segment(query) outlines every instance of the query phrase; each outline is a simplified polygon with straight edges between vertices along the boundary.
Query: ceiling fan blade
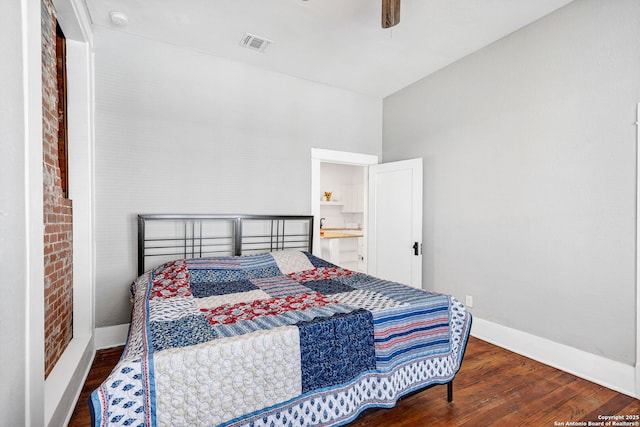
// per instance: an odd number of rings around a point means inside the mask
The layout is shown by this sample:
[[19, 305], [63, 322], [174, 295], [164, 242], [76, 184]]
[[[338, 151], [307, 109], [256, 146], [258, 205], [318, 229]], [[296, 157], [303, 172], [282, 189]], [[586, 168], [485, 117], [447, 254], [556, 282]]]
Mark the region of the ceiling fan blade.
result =
[[388, 28], [392, 27], [396, 25], [400, 22], [400, 0], [382, 0], [382, 28]]

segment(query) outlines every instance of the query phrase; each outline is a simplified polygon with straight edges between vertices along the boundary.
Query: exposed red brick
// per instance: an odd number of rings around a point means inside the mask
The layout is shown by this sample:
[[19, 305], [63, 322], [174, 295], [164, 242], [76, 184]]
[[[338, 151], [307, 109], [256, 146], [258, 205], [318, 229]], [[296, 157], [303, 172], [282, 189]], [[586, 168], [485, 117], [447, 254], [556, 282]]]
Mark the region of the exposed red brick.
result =
[[73, 302], [72, 206], [71, 200], [65, 198], [61, 185], [60, 169], [58, 158], [58, 93], [56, 63], [56, 23], [54, 10], [51, 0], [42, 0], [42, 52], [43, 116], [43, 183], [44, 261], [45, 331], [45, 379], [59, 359], [72, 337]]

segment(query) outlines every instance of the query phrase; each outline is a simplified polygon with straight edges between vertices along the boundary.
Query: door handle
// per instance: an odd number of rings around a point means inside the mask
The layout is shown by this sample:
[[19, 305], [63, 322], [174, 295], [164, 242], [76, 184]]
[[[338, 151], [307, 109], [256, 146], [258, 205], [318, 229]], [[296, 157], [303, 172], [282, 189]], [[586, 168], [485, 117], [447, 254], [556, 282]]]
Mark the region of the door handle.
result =
[[414, 242], [413, 246], [412, 246], [414, 251], [414, 255], [417, 256], [419, 255], [419, 244], [418, 242]]

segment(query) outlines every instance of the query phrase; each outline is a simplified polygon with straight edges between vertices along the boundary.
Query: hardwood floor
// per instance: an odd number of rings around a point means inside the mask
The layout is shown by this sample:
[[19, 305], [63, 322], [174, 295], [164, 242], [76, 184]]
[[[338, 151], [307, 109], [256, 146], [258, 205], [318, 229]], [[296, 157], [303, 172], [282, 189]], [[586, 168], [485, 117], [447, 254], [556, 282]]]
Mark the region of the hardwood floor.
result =
[[108, 376], [117, 363], [122, 353], [124, 346], [109, 349], [96, 351], [96, 355], [84, 385], [69, 423], [68, 427], [82, 427], [91, 426], [91, 415], [89, 401], [90, 395]]
[[[640, 416], [640, 401], [503, 349], [472, 337], [469, 341], [462, 366], [454, 382], [454, 399], [452, 403], [447, 403], [447, 386], [437, 386], [405, 397], [392, 409], [368, 409], [349, 426], [361, 427], [472, 426], [551, 426], [586, 425], [600, 421], [599, 416]], [[96, 357], [69, 425], [74, 427], [91, 425], [91, 421], [88, 403], [89, 395], [107, 376], [120, 357], [122, 347], [98, 351]], [[636, 418], [631, 423], [640, 421]]]

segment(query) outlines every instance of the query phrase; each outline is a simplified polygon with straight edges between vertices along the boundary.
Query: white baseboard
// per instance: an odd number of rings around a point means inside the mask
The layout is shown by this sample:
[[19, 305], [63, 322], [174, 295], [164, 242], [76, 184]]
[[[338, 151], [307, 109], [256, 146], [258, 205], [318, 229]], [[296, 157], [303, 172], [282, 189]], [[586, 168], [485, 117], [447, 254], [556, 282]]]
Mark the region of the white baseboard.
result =
[[584, 351], [488, 321], [474, 317], [471, 332], [472, 336], [491, 343], [556, 368], [627, 395], [638, 398], [635, 387], [635, 367]]
[[[636, 394], [635, 392], [635, 397], [640, 399], [640, 361], [637, 360], [635, 370], [635, 388]], [[640, 347], [640, 343], [638, 342], [636, 343], [637, 347]], [[640, 332], [637, 333], [640, 334]]]
[[93, 337], [88, 335], [74, 337], [70, 342], [46, 380], [44, 389], [45, 393], [45, 426], [56, 426], [67, 425], [92, 364], [95, 352], [93, 345]]
[[123, 324], [107, 327], [100, 327], [95, 329], [95, 346], [97, 350], [120, 346], [125, 344], [127, 339], [129, 328], [129, 324]]
[[72, 414], [93, 361], [96, 349], [102, 349], [124, 345], [128, 336], [129, 324], [123, 324], [110, 327], [96, 328], [93, 335], [88, 335], [75, 336], [69, 344], [51, 372], [45, 382], [45, 426], [59, 426], [67, 424]]

